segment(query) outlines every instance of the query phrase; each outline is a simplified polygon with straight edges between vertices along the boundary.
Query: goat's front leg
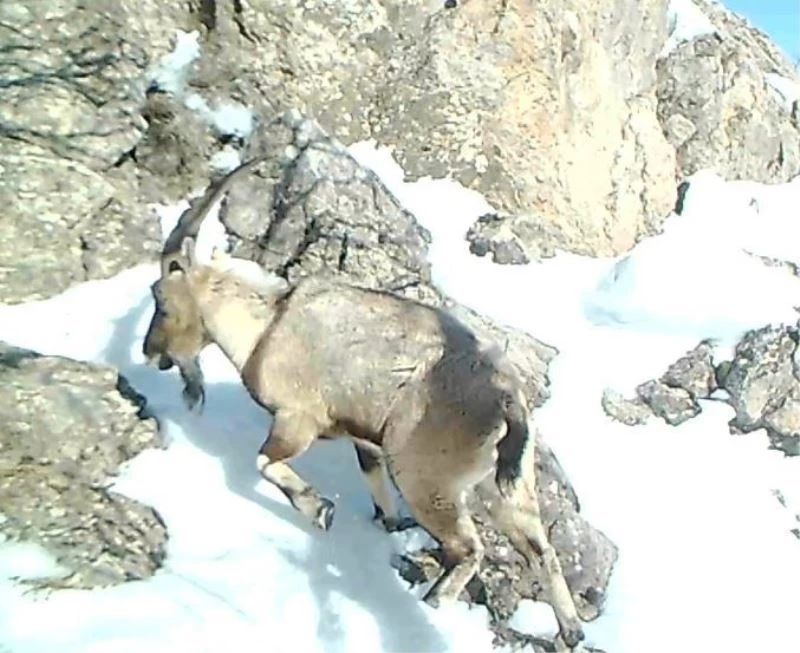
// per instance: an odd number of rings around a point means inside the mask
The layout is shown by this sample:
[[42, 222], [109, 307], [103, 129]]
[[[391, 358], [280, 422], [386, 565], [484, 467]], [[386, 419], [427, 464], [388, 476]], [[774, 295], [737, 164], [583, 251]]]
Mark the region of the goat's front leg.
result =
[[374, 513], [373, 520], [381, 523], [387, 532], [397, 532], [418, 526], [417, 522], [412, 518], [401, 518], [397, 511], [386, 483], [387, 479], [385, 469], [380, 455], [372, 449], [362, 444], [354, 443], [359, 466], [372, 496]]
[[298, 511], [307, 517], [314, 525], [323, 530], [328, 530], [331, 526], [334, 514], [334, 503], [321, 495], [318, 491], [305, 481], [288, 465], [288, 461], [304, 453], [321, 433], [321, 426], [313, 416], [288, 410], [278, 410], [275, 415], [270, 435], [261, 447], [257, 460], [257, 466], [263, 477], [278, 488]]

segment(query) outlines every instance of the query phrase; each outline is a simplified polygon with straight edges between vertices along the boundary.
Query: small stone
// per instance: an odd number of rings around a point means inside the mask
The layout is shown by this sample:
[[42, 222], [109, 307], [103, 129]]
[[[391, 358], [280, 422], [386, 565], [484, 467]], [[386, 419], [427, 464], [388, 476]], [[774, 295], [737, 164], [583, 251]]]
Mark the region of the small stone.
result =
[[611, 389], [607, 389], [603, 391], [601, 399], [602, 408], [607, 415], [613, 419], [629, 426], [641, 425], [646, 424], [649, 419], [653, 414], [651, 410], [639, 396], [633, 399], [628, 399], [619, 393]]

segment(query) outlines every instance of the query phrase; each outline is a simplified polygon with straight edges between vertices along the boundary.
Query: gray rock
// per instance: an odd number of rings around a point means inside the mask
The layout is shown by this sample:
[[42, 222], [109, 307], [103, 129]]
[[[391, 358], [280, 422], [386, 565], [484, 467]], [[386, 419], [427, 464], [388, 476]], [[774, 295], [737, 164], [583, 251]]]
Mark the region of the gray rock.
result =
[[132, 152], [142, 177], [142, 195], [151, 202], [165, 201], [176, 202], [195, 192], [207, 184], [209, 171], [209, 159], [214, 150], [214, 138], [207, 124], [195, 113], [186, 108], [180, 99], [164, 92], [152, 91], [147, 94], [142, 113], [147, 123], [147, 130]]
[[[504, 650], [516, 651], [520, 651], [524, 653], [555, 653], [559, 650], [555, 643], [543, 638], [522, 633], [504, 624], [498, 624], [494, 626], [495, 636], [493, 643], [496, 647], [502, 645], [508, 648]], [[605, 653], [603, 650], [588, 646], [583, 646], [581, 650], [587, 653]]]
[[672, 387], [654, 380], [650, 380], [636, 388], [637, 395], [644, 403], [648, 405], [655, 415], [664, 419], [668, 424], [676, 426], [699, 414], [701, 410], [699, 405], [689, 392], [682, 388]]
[[788, 455], [800, 455], [800, 382], [795, 361], [799, 335], [796, 327], [768, 327], [748, 332], [736, 347], [733, 360], [718, 372], [722, 386], [730, 394], [730, 402], [736, 414], [730, 425], [734, 432], [745, 433], [762, 428], [766, 429], [773, 447], [781, 450]]
[[674, 152], [665, 139], [655, 115], [655, 60], [666, 35], [666, 0], [620, 0], [589, 7], [576, 0], [549, 0], [535, 5], [517, 0], [500, 3], [470, 2], [452, 9], [424, 0], [379, 2], [357, 0], [341, 3], [260, 0], [248, 3], [202, 3], [204, 11], [197, 14], [205, 29], [204, 55], [198, 65], [196, 83], [209, 98], [217, 93], [241, 99], [267, 119], [295, 106], [314, 116], [329, 133], [347, 143], [374, 137], [379, 144], [390, 144], [410, 178], [450, 176], [484, 194], [496, 209], [507, 215], [528, 259], [558, 246], [588, 254], [615, 254], [630, 248], [640, 237], [655, 232], [674, 202]]
[[638, 396], [632, 399], [628, 399], [616, 391], [609, 389], [605, 389], [602, 394], [601, 400], [601, 404], [604, 411], [609, 417], [628, 426], [645, 425], [653, 415], [653, 411], [645, 402], [642, 398]]
[[510, 228], [507, 221], [496, 214], [488, 214], [480, 217], [468, 231], [466, 237], [470, 244], [469, 248], [472, 253], [483, 257], [491, 252], [493, 262], [500, 264], [511, 264], [515, 265], [526, 264], [530, 262], [519, 239]]
[[727, 393], [726, 401], [734, 408], [735, 416], [729, 423], [732, 433], [745, 433], [764, 428], [769, 436], [771, 447], [782, 451], [787, 455], [800, 455], [800, 356], [797, 345], [800, 338], [797, 328], [768, 326], [745, 334], [736, 347], [733, 360], [714, 363], [710, 344], [705, 341], [672, 364], [658, 380], [650, 380], [636, 387], [636, 398], [629, 399], [609, 390], [604, 392], [602, 400], [604, 411], [615, 419], [629, 425], [644, 423], [649, 414], [655, 414], [671, 425], [678, 425], [702, 412], [699, 400], [710, 399], [719, 388]]
[[608, 389], [604, 391], [601, 400], [604, 411], [611, 417], [630, 426], [644, 424], [652, 414], [665, 420], [668, 424], [676, 426], [695, 416], [701, 412], [701, 407], [697, 400], [710, 398], [718, 386], [710, 343], [704, 341], [671, 364], [663, 375], [657, 380], [652, 379], [637, 386], [634, 399], [628, 399], [616, 392]]
[[269, 157], [256, 174], [249, 175], [231, 189], [220, 218], [229, 232], [233, 254], [255, 260], [293, 282], [309, 274], [324, 270], [370, 287], [397, 292], [421, 299], [435, 297], [436, 293], [427, 284], [430, 278], [430, 266], [425, 257], [430, 236], [400, 204], [373, 173], [359, 165], [340, 143], [331, 138], [313, 121], [294, 111], [288, 111], [261, 130], [250, 154], [267, 153]]
[[167, 536], [164, 524], [154, 510], [106, 488], [121, 464], [148, 447], [162, 446], [155, 421], [142, 416], [144, 401], [114, 369], [34, 353], [0, 343], [0, 464], [0, 533], [5, 539], [37, 542], [53, 555], [67, 573], [66, 577], [43, 581], [46, 586], [90, 588], [150, 577], [164, 560]]
[[667, 370], [660, 378], [661, 383], [671, 388], [683, 389], [694, 399], [709, 398], [717, 388], [713, 358], [713, 354], [710, 344], [704, 341], [685, 355], [669, 366]]
[[686, 177], [703, 168], [709, 168], [728, 179], [751, 179], [764, 182], [786, 181], [800, 172], [800, 128], [797, 103], [789, 103], [773, 85], [774, 76], [781, 76], [800, 84], [800, 77], [786, 56], [777, 49], [767, 36], [724, 7], [723, 3], [706, 0], [695, 0], [717, 30], [716, 34], [702, 36], [681, 44], [658, 63], [658, 117], [667, 138], [676, 149], [679, 177]]
[[[296, 112], [288, 112], [267, 126], [253, 148], [271, 156], [232, 188], [221, 215], [235, 252], [293, 280], [320, 271], [372, 288], [392, 291], [450, 310], [474, 329], [480, 339], [493, 341], [504, 348], [523, 374], [531, 407], [543, 404], [548, 396], [547, 366], [557, 351], [526, 334], [502, 327], [443, 296], [431, 285], [427, 253], [428, 235], [401, 206], [375, 175], [361, 168], [338, 141], [326, 135], [316, 123]], [[588, 619], [596, 618], [604, 601], [607, 583], [617, 554], [614, 545], [580, 515], [578, 501], [558, 462], [543, 440], [538, 439], [536, 452], [543, 514], [582, 614]], [[501, 535], [486, 525], [481, 528], [489, 550], [482, 572], [488, 592], [486, 600], [499, 619], [515, 607], [520, 597], [539, 596], [541, 570], [527, 568]], [[409, 573], [422, 578], [426, 571], [414, 567]]]
[[0, 177], [0, 202], [5, 210], [0, 225], [0, 301], [8, 303], [48, 297], [79, 281], [110, 275], [154, 255], [158, 244], [158, 224], [147, 215], [147, 208], [137, 201], [138, 178], [128, 156], [147, 127], [139, 112], [144, 96], [143, 74], [148, 60], [142, 44], [126, 23], [118, 3], [101, 0], [89, 3], [66, 0], [45, 3], [5, 0], [0, 7]]

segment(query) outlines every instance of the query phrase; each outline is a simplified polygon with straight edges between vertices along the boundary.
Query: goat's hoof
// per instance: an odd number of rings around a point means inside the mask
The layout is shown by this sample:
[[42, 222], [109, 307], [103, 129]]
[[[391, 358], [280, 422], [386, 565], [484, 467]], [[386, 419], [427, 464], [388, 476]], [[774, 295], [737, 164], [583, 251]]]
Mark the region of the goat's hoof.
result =
[[381, 521], [385, 530], [390, 533], [401, 532], [419, 526], [418, 522], [412, 517], [405, 517], [401, 518], [397, 517], [383, 517]]
[[335, 510], [335, 504], [328, 499], [323, 497], [320, 501], [320, 505], [313, 521], [314, 525], [324, 531], [329, 530], [333, 521]]
[[423, 598], [423, 600], [426, 604], [435, 609], [439, 608], [442, 602], [440, 596], [436, 593], [429, 591]]
[[575, 626], [561, 631], [560, 636], [566, 646], [572, 651], [579, 650], [583, 650], [583, 647], [579, 648], [580, 644], [585, 638], [584, 632], [580, 626]]
[[382, 526], [385, 531], [390, 533], [402, 531], [419, 526], [418, 522], [413, 517], [407, 517], [401, 518], [397, 516], [386, 516], [381, 507], [374, 503], [373, 504], [374, 513], [372, 518], [373, 522], [378, 523]]

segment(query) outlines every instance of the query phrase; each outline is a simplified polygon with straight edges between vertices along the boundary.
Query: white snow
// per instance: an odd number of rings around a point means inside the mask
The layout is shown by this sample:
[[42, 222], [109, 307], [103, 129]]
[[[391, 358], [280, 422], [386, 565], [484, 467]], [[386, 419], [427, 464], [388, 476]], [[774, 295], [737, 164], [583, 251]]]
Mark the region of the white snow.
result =
[[238, 151], [228, 144], [210, 158], [210, 167], [217, 172], [226, 173], [232, 170], [241, 163], [241, 157]]
[[793, 306], [800, 305], [800, 280], [783, 268], [765, 266], [755, 255], [800, 263], [800, 223], [790, 209], [792, 198], [800, 198], [800, 177], [787, 184], [771, 187], [752, 182], [726, 182], [710, 171], [701, 171], [690, 177], [682, 215], [670, 217], [663, 234], [640, 243], [631, 253], [615, 263], [585, 300], [586, 310], [593, 321], [600, 324], [625, 323], [648, 329], [668, 329], [673, 333], [701, 334], [727, 340], [745, 330], [770, 322], [795, 321], [798, 316]]
[[173, 50], [159, 59], [149, 72], [148, 84], [181, 99], [187, 108], [194, 111], [210, 125], [219, 136], [244, 138], [250, 134], [254, 125], [254, 116], [250, 109], [232, 100], [216, 102], [215, 109], [197, 92], [186, 93], [186, 81], [192, 64], [201, 57], [202, 51], [199, 41], [199, 32], [195, 30], [188, 33], [177, 29]]
[[67, 570], [58, 565], [44, 549], [34, 543], [10, 542], [5, 542], [1, 535], [0, 540], [3, 544], [0, 548], [0, 579], [7, 580], [31, 580], [57, 578], [67, 574]]
[[161, 90], [177, 96], [182, 94], [184, 89], [189, 66], [200, 57], [201, 49], [199, 42], [199, 33], [196, 29], [188, 33], [177, 29], [173, 51], [163, 56], [153, 67], [149, 75], [149, 85], [155, 86]]
[[795, 102], [800, 102], [800, 84], [796, 81], [775, 73], [766, 73], [765, 79], [769, 86], [775, 90], [779, 94], [783, 101], [785, 108], [790, 112]]
[[[743, 329], [793, 317], [800, 287], [784, 271], [757, 265], [742, 249], [798, 261], [800, 244], [791, 216], [800, 199], [800, 184], [727, 183], [705, 172], [694, 176], [682, 216], [671, 216], [663, 235], [640, 244], [627, 258], [597, 260], [568, 255], [525, 266], [499, 266], [469, 253], [464, 233], [479, 215], [491, 209], [479, 195], [449, 180], [405, 182], [389, 151], [362, 142], [349, 149], [372, 169], [433, 234], [430, 252], [434, 282], [452, 297], [500, 321], [526, 330], [560, 349], [551, 369], [551, 399], [536, 414], [538, 428], [556, 452], [580, 498], [584, 515], [620, 546], [605, 614], [586, 626], [588, 641], [612, 653], [673, 653], [677, 650], [741, 652], [790, 649], [797, 643], [796, 589], [800, 584], [800, 544], [790, 532], [800, 507], [800, 461], [769, 450], [764, 432], [735, 437], [726, 430], [733, 411], [720, 402], [706, 401], [702, 415], [676, 429], [657, 421], [634, 429], [616, 424], [603, 414], [599, 397], [606, 386], [628, 393], [706, 337], [719, 338], [721, 353]], [[127, 464], [114, 489], [157, 507], [171, 534], [165, 567], [148, 580], [95, 591], [64, 590], [37, 597], [6, 578], [55, 572], [40, 551], [0, 543], [0, 642], [16, 653], [170, 651], [437, 651], [490, 651], [486, 610], [458, 605], [433, 611], [418, 600], [426, 587], [409, 590], [389, 564], [392, 554], [427, 544], [428, 536], [420, 530], [389, 536], [370, 523], [370, 498], [347, 442], [320, 443], [297, 462], [298, 471], [337, 503], [336, 521], [328, 534], [313, 530], [255, 470], [255, 453], [269, 430], [269, 416], [248, 398], [229, 363], [212, 347], [201, 356], [209, 393], [203, 415], [190, 414], [181, 403], [179, 378], [144, 366], [140, 346], [153, 307], [148, 292], [158, 266], [141, 264], [108, 280], [85, 282], [49, 300], [0, 308], [0, 339], [44, 353], [115, 364], [148, 399], [168, 442], [167, 449], [146, 451]], [[513, 621], [530, 633], [553, 630], [552, 610], [525, 601]], [[208, 256], [213, 245], [224, 247], [223, 231], [212, 215], [201, 231], [198, 255]], [[153, 207], [167, 232], [186, 204]], [[786, 498], [788, 510], [773, 496], [776, 489]]]
[[191, 93], [186, 97], [185, 102], [186, 107], [196, 112], [211, 125], [219, 136], [233, 136], [244, 139], [252, 131], [254, 119], [251, 111], [242, 105], [233, 101], [219, 102], [214, 110], [198, 93]]
[[521, 632], [539, 636], [554, 638], [558, 632], [558, 624], [553, 611], [548, 603], [526, 599], [521, 601], [516, 611], [509, 620], [509, 626]]
[[691, 0], [670, 0], [667, 13], [668, 29], [668, 37], [659, 55], [661, 58], [665, 57], [683, 42], [690, 41], [701, 36], [716, 33], [717, 31], [714, 25], [701, 9]]

